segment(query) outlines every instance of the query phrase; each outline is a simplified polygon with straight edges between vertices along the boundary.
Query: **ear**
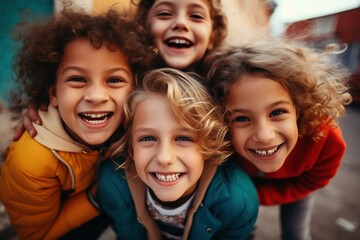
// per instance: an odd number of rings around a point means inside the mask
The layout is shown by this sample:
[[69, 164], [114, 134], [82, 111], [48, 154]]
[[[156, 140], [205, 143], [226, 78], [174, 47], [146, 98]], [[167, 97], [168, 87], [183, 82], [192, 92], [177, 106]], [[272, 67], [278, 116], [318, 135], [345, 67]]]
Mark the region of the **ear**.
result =
[[48, 93], [50, 98], [50, 103], [53, 107], [57, 107], [58, 105], [58, 100], [56, 94], [56, 89], [55, 87], [51, 87], [48, 89]]

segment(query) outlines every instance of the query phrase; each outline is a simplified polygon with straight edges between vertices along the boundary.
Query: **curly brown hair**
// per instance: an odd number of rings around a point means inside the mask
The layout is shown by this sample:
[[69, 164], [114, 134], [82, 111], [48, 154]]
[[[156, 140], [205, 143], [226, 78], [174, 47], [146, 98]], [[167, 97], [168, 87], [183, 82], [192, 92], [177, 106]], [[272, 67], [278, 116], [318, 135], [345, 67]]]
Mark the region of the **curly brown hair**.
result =
[[[221, 9], [221, 4], [220, 0], [208, 0], [210, 8], [210, 14], [213, 24], [213, 30], [212, 28], [214, 39], [214, 49], [221, 46], [227, 34], [227, 19]], [[148, 14], [151, 8], [155, 1], [156, 0], [131, 0], [132, 3], [137, 6], [135, 17], [135, 21], [139, 23], [144, 29], [148, 29], [147, 18]]]
[[113, 51], [120, 49], [127, 57], [130, 67], [134, 74], [138, 74], [149, 69], [153, 68], [155, 60], [157, 56], [155, 49], [149, 39], [144, 36], [144, 31], [133, 21], [127, 20], [127, 15], [110, 9], [108, 12], [97, 15], [92, 15], [79, 9], [70, 8], [66, 8], [59, 13], [51, 16], [44, 22], [23, 22], [17, 25], [17, 40], [21, 41], [22, 45], [18, 51], [14, 63], [14, 68], [16, 73], [18, 85], [12, 94], [13, 109], [18, 110], [23, 108], [30, 103], [35, 105], [48, 104], [49, 102], [48, 89], [55, 84], [56, 78], [56, 71], [62, 58], [64, 49], [67, 44], [77, 38], [87, 38], [96, 49], [100, 48], [104, 45], [109, 49]]
[[207, 75], [207, 79], [212, 87], [215, 95], [219, 102], [226, 108], [227, 97], [230, 90], [234, 83], [240, 78], [246, 74], [260, 74], [281, 84], [291, 97], [296, 107], [298, 115], [298, 120], [299, 136], [309, 135], [315, 140], [319, 139], [322, 135], [322, 130], [321, 125], [336, 126], [336, 120], [345, 113], [345, 105], [351, 104], [351, 97], [348, 91], [347, 83], [349, 75], [349, 71], [339, 63], [334, 63], [327, 52], [323, 52], [307, 47], [303, 44], [282, 40], [273, 40], [270, 39], [245, 45], [239, 47], [235, 47], [220, 49], [205, 60], [205, 64], [208, 70]]

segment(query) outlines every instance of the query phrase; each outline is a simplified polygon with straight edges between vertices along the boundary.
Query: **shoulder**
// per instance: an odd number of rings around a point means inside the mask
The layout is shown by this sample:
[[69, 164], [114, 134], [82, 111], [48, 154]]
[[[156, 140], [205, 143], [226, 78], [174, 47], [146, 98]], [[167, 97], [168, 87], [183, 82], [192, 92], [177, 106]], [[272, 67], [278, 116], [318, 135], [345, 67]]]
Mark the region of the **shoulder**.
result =
[[26, 132], [22, 136], [17, 142], [13, 142], [9, 147], [6, 157], [5, 163], [9, 168], [14, 169], [18, 172], [20, 171], [30, 175], [39, 176], [46, 176], [51, 175], [57, 169], [58, 162], [53, 154], [50, 149], [40, 144], [34, 139]]
[[221, 222], [222, 230], [217, 234], [220, 236], [225, 235], [237, 237], [248, 235], [252, 230], [257, 219], [259, 208], [259, 202], [256, 189], [252, 181], [245, 171], [232, 159], [228, 159], [226, 162], [219, 166], [205, 196], [202, 207], [198, 213], [208, 211], [211, 213], [206, 217], [200, 214], [196, 218], [203, 222], [212, 215], [217, 221]]
[[326, 130], [326, 136], [325, 136], [327, 141], [330, 142], [331, 142], [337, 145], [338, 144], [345, 146], [345, 141], [342, 136], [342, 133], [340, 127], [333, 128], [329, 127], [327, 127]]
[[255, 195], [256, 197], [256, 189], [251, 179], [247, 173], [242, 169], [240, 165], [236, 163], [233, 159], [229, 158], [223, 165], [220, 165], [216, 174], [221, 176], [222, 177], [224, 182], [231, 191], [232, 193], [236, 195], [241, 194], [249, 194], [249, 196]]
[[212, 182], [209, 187], [209, 197], [212, 198], [216, 196], [220, 198], [226, 196], [228, 197], [224, 201], [219, 204], [225, 204], [230, 207], [226, 209], [233, 213], [231, 214], [236, 214], [236, 208], [240, 212], [244, 211], [250, 213], [250, 212], [257, 213], [259, 204], [257, 192], [255, 186], [252, 181], [248, 174], [232, 159], [228, 159], [226, 162], [219, 166], [215, 175]]
[[127, 202], [131, 201], [131, 194], [126, 180], [125, 175], [124, 169], [116, 169], [116, 164], [110, 159], [106, 159], [101, 165], [100, 169], [99, 178], [99, 194], [101, 205], [105, 208], [107, 208], [106, 204], [116, 205], [118, 209], [119, 208], [123, 208], [127, 203]]

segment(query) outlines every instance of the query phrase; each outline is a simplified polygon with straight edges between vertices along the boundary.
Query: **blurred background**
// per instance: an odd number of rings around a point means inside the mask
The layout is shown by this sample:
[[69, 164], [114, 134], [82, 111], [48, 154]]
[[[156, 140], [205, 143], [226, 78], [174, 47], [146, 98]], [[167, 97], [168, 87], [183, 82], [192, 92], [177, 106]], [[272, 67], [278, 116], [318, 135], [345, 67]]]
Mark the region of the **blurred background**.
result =
[[[338, 173], [328, 186], [317, 192], [317, 200], [312, 221], [312, 230], [313, 240], [356, 240], [360, 239], [360, 161], [358, 161], [360, 154], [360, 13], [360, 0], [222, 0], [223, 9], [228, 19], [228, 34], [225, 45], [233, 45], [256, 40], [269, 35], [293, 39], [302, 40], [312, 47], [322, 49], [329, 43], [336, 43], [343, 52], [335, 56], [333, 60], [343, 63], [352, 73], [350, 81], [351, 91], [354, 101], [347, 109], [347, 114], [340, 122], [348, 148]], [[132, 13], [135, 8], [131, 0], [37, 0], [2, 0], [0, 10], [0, 165], [3, 158], [3, 154], [11, 139], [16, 122], [16, 118], [9, 112], [10, 94], [11, 89], [15, 87], [12, 66], [12, 58], [17, 45], [11, 38], [12, 30], [19, 20], [27, 16], [46, 17], [62, 9], [64, 3], [72, 2], [77, 5], [94, 14], [104, 11], [112, 7]], [[280, 239], [277, 207], [261, 207], [255, 240], [273, 240]], [[11, 227], [4, 208], [0, 202], [0, 240], [17, 239], [15, 232]], [[116, 239], [110, 228], [101, 239], [105, 240]]]

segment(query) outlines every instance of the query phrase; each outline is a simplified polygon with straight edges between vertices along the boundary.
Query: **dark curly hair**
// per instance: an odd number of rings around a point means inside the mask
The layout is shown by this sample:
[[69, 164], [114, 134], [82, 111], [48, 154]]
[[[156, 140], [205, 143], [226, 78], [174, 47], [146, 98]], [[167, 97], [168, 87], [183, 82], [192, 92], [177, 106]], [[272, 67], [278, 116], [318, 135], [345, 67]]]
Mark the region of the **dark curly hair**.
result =
[[137, 23], [127, 19], [127, 15], [111, 9], [108, 12], [97, 15], [92, 15], [79, 9], [73, 9], [66, 8], [59, 13], [52, 16], [45, 22], [21, 22], [16, 29], [16, 40], [21, 41], [22, 45], [15, 56], [14, 67], [16, 75], [16, 80], [19, 85], [12, 93], [12, 106], [13, 110], [20, 110], [30, 103], [36, 106], [49, 103], [48, 89], [55, 84], [56, 78], [56, 71], [63, 56], [63, 52], [66, 45], [70, 42], [79, 37], [88, 39], [94, 47], [98, 49], [104, 45], [109, 49], [113, 51], [120, 49], [127, 57], [130, 67], [134, 74], [139, 74], [154, 67], [157, 57], [157, 55], [151, 41], [151, 37], [147, 37]]

